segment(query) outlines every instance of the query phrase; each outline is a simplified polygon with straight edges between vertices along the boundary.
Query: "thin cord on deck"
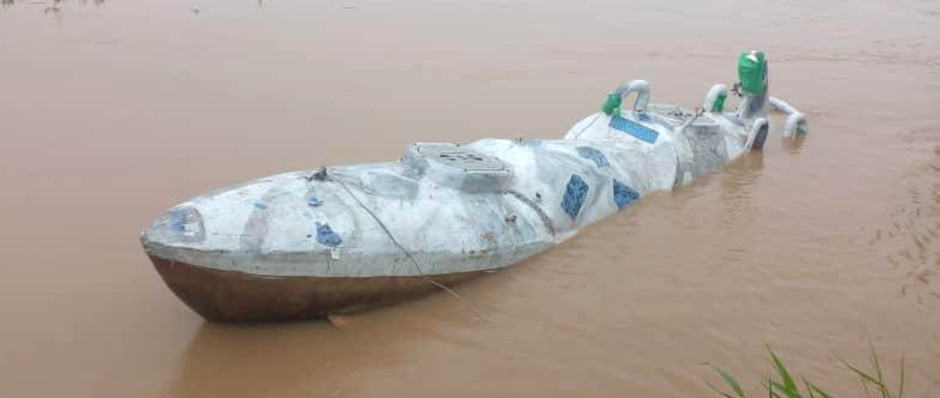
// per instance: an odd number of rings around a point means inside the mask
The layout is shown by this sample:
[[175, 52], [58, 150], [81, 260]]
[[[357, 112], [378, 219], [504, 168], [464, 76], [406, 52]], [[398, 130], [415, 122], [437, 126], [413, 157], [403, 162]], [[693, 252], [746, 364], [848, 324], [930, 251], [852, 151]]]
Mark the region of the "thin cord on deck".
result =
[[593, 125], [600, 116], [600, 114], [598, 114], [592, 119], [590, 123], [579, 131], [574, 135], [574, 138], [579, 138], [582, 133]]
[[430, 284], [439, 288], [452, 296], [462, 303], [464, 303], [469, 310], [482, 320], [487, 320], [474, 307], [471, 303], [464, 301], [460, 295], [450, 288], [432, 279], [424, 274], [419, 264], [410, 252], [401, 245], [386, 226], [371, 209], [370, 209], [339, 179], [332, 178], [329, 180], [337, 182], [380, 226], [394, 244], [408, 257], [418, 272], [419, 277]]

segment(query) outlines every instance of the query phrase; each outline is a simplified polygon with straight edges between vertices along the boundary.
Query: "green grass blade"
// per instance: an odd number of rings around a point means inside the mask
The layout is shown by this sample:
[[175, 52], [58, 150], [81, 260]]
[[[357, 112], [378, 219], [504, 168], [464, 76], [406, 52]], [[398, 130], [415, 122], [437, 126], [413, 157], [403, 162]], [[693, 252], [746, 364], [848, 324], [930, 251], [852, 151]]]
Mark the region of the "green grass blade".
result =
[[782, 380], [785, 387], [785, 391], [793, 392], [797, 392], [797, 386], [784, 364], [770, 347], [768, 344], [767, 348], [772, 356], [773, 361], [774, 365]]
[[764, 386], [768, 391], [768, 397], [773, 398], [788, 398], [783, 396], [782, 396], [777, 392], [779, 383], [775, 383], [769, 376], [767, 380], [764, 384]]
[[886, 385], [885, 379], [881, 368], [880, 363], [872, 343], [869, 339], [869, 343], [872, 356], [872, 361], [878, 381], [879, 381], [878, 385], [880, 388], [882, 397], [885, 398], [892, 398], [892, 397]]
[[716, 373], [718, 373], [725, 381], [735, 392], [739, 398], [747, 398], [743, 390], [740, 385], [734, 377], [728, 372], [716, 365], [712, 364], [712, 366]]
[[726, 398], [736, 398], [731, 395], [719, 389], [710, 382], [706, 380], [706, 384], [715, 392], [720, 395]]
[[776, 391], [782, 392], [785, 398], [802, 398], [797, 389], [790, 389], [783, 385], [778, 382], [770, 380], [770, 384], [771, 388], [774, 388], [775, 396], [779, 396]]
[[809, 394], [810, 397], [808, 398], [816, 398], [816, 396], [810, 385], [810, 383], [805, 378], [801, 378], [804, 383], [806, 389]]
[[882, 382], [865, 372], [855, 367], [850, 364], [846, 364], [851, 370], [859, 376], [867, 383], [873, 384], [879, 388], [883, 390], [885, 387]]
[[863, 379], [861, 380], [862, 382], [863, 388], [865, 392], [867, 398], [872, 398], [871, 391], [870, 393], [869, 383]]
[[835, 398], [834, 396], [823, 390], [811, 383], [809, 383], [809, 390], [814, 391], [819, 394], [821, 398]]

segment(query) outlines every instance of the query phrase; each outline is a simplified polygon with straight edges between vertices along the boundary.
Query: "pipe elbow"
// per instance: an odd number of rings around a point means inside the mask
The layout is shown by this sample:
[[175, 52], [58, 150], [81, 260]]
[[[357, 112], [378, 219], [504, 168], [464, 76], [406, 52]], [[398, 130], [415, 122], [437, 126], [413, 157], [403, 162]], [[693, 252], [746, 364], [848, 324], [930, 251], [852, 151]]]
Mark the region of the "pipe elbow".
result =
[[633, 80], [626, 82], [619, 87], [615, 92], [621, 99], [629, 95], [630, 93], [637, 92], [637, 98], [634, 104], [633, 109], [636, 111], [646, 111], [647, 109], [650, 97], [650, 88], [649, 83], [645, 80], [637, 79], [639, 80]]
[[796, 134], [808, 134], [808, 124], [804, 114], [798, 111], [795, 112], [790, 114], [787, 119], [784, 127], [783, 136], [788, 138], [793, 136]]

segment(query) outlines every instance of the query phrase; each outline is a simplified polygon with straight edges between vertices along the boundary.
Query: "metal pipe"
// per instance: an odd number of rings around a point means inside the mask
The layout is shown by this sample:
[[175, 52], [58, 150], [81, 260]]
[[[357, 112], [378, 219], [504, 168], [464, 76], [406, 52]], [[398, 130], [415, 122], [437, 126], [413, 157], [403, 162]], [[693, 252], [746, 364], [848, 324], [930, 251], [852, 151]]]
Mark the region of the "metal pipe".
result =
[[785, 123], [783, 135], [785, 137], [791, 137], [795, 133], [808, 133], [808, 124], [805, 115], [789, 104], [778, 98], [770, 97], [769, 102], [772, 108], [778, 111], [789, 115]]
[[649, 83], [644, 80], [631, 80], [621, 85], [615, 92], [621, 99], [628, 96], [631, 92], [637, 91], [637, 98], [634, 104], [633, 109], [636, 111], [642, 112], [647, 110], [647, 106], [650, 98], [650, 92]]

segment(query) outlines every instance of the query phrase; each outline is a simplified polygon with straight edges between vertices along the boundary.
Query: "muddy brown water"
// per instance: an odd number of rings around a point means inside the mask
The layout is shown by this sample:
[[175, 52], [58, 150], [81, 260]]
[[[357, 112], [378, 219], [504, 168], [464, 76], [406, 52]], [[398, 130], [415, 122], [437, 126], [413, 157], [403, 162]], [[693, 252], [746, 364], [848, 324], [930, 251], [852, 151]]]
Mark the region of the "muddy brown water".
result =
[[[940, 3], [933, 1], [581, 1], [233, 1], [37, 2], [15, 0], [0, 9], [0, 396], [136, 397], [461, 396], [714, 396], [701, 379], [712, 376], [704, 362], [717, 362], [737, 374], [754, 394], [771, 368], [764, 344], [771, 344], [795, 370], [845, 397], [864, 394], [841, 361], [866, 364], [870, 339], [896, 381], [900, 354], [906, 355], [907, 397], [940, 397]], [[137, 233], [166, 208], [188, 197], [250, 178], [322, 165], [395, 159], [412, 140], [464, 142], [485, 137], [560, 137], [573, 122], [598, 108], [607, 92], [624, 79], [645, 78], [652, 83], [654, 101], [697, 106], [711, 82], [733, 82], [736, 52], [753, 46], [765, 49], [771, 61], [772, 92], [808, 112], [813, 132], [804, 142], [789, 146], [774, 136], [762, 156], [748, 156], [676, 193], [656, 193], [549, 252], [511, 268], [457, 287], [463, 303], [446, 294], [342, 319], [340, 328], [323, 321], [251, 327], [208, 325], [170, 294], [140, 249]]]

